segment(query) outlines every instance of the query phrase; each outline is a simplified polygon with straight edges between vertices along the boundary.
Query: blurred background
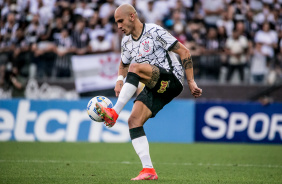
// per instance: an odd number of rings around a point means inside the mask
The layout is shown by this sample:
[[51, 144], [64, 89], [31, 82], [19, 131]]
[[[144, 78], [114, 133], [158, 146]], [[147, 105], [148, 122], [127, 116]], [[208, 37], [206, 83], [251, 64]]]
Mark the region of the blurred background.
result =
[[[282, 75], [281, 67], [282, 63], [282, 0], [213, 0], [209, 1], [197, 0], [125, 0], [83, 0], [0, 0], [1, 13], [0, 56], [0, 99], [7, 99], [16, 97], [42, 99], [52, 99], [57, 98], [76, 99], [87, 96], [101, 95], [114, 96], [113, 90], [118, 67], [121, 41], [123, 34], [118, 30], [113, 17], [115, 8], [122, 3], [130, 3], [135, 7], [142, 22], [159, 24], [166, 29], [191, 51], [194, 63], [194, 73], [196, 81], [204, 90], [203, 99], [244, 100], [257, 100], [261, 98], [268, 100], [282, 101], [281, 81]], [[186, 89], [179, 97], [183, 98], [192, 98]], [[110, 80], [104, 87], [98, 80]], [[96, 84], [89, 84], [90, 77], [93, 81], [97, 80]]]
[[[161, 135], [150, 140], [161, 141], [194, 141], [195, 135], [199, 135], [198, 140], [229, 140], [238, 141], [233, 136], [235, 131], [243, 133], [248, 138], [240, 139], [240, 133], [235, 136], [240, 141], [252, 140], [265, 142], [272, 141], [281, 143], [282, 137], [281, 120], [282, 104], [282, 0], [137, 0], [0, 0], [0, 11], [1, 16], [0, 25], [0, 109], [3, 125], [0, 135], [4, 136], [4, 127], [11, 131], [15, 130], [14, 134], [8, 134], [1, 140], [65, 140], [69, 141], [78, 140], [101, 141], [90, 133], [98, 127], [102, 130], [102, 126], [96, 124], [92, 129], [92, 123], [84, 110], [80, 114], [76, 109], [85, 110], [87, 103], [93, 96], [100, 95], [107, 96], [115, 103], [114, 89], [120, 60], [121, 41], [123, 36], [121, 31], [117, 29], [114, 18], [114, 11], [122, 3], [130, 3], [135, 7], [142, 22], [159, 24], [166, 29], [190, 50], [193, 59], [195, 81], [204, 90], [201, 99], [192, 100], [187, 84], [175, 103], [168, 107], [159, 117], [169, 122], [165, 115], [176, 109], [191, 113], [189, 121], [189, 138], [169, 139], [158, 139]], [[225, 121], [227, 127], [221, 130], [227, 134], [214, 138], [207, 132], [212, 132], [223, 123], [218, 121], [218, 116]], [[131, 102], [122, 117], [125, 126], [132, 106]], [[65, 134], [55, 135], [56, 131], [61, 126], [70, 126]], [[40, 126], [52, 136], [47, 138], [40, 138]], [[120, 141], [130, 141], [127, 131], [125, 136]], [[82, 131], [89, 131], [89, 125], [90, 129], [89, 137], [85, 137]], [[115, 141], [120, 139], [106, 137], [105, 140]], [[28, 131], [35, 132], [35, 136], [27, 135]], [[179, 134], [179, 128], [175, 126], [175, 135]], [[30, 120], [35, 122], [35, 127], [29, 124]], [[70, 129], [78, 131], [72, 136]], [[183, 136], [188, 136], [187, 132], [183, 129]], [[171, 127], [162, 131], [171, 132]], [[15, 128], [19, 124], [23, 125], [19, 129]], [[222, 107], [214, 111], [213, 107]], [[73, 103], [68, 100], [78, 100]], [[248, 136], [253, 132], [254, 137]], [[205, 129], [207, 125], [212, 129]]]

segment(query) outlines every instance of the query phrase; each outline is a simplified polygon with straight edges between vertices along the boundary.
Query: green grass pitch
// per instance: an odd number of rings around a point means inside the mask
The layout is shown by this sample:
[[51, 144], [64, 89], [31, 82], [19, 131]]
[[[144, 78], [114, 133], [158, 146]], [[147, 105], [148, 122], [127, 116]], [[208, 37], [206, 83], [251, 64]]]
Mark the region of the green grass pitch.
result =
[[150, 151], [154, 166], [159, 176], [159, 181], [130, 181], [131, 178], [137, 176], [142, 167], [138, 157], [130, 143], [47, 143], [37, 142], [33, 143], [11, 142], [0, 142], [0, 183], [18, 183], [22, 184], [43, 183], [57, 183], [61, 184], [80, 183], [84, 184], [89, 183], [146, 183], [150, 182], [159, 183], [190, 183], [194, 184], [199, 183], [232, 183], [236, 184], [247, 183], [259, 183], [263, 184], [272, 183], [282, 183], [282, 145], [236, 144], [206, 144], [202, 143], [192, 144], [178, 144], [150, 143]]

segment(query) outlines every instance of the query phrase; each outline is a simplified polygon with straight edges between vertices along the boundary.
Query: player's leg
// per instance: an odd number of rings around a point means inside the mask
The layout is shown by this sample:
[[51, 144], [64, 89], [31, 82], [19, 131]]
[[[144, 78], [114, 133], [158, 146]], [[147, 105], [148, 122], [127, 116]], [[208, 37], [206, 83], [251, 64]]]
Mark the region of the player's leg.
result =
[[97, 104], [97, 109], [99, 114], [103, 116], [104, 119], [107, 126], [113, 126], [117, 119], [119, 114], [129, 100], [130, 100], [137, 90], [139, 82], [140, 81], [144, 83], [148, 88], [153, 88], [156, 84], [158, 81], [160, 73], [159, 72], [159, 68], [153, 65], [147, 64], [140, 64], [134, 63], [130, 65], [129, 70], [125, 84], [123, 86], [118, 98], [117, 102], [113, 108], [111, 109], [103, 108], [101, 105]]
[[143, 128], [144, 123], [152, 116], [152, 113], [144, 103], [140, 101], [136, 101], [134, 104], [131, 115], [128, 121], [130, 135], [132, 142], [132, 144], [135, 150], [141, 161], [143, 168], [139, 175], [135, 178], [132, 178], [132, 180], [154, 180], [158, 179], [158, 177], [153, 167], [150, 156], [149, 151], [149, 144]]
[[145, 86], [145, 84], [141, 82], [140, 81], [136, 92], [137, 97], [139, 95]]
[[126, 103], [130, 100], [137, 90], [139, 82], [140, 81], [144, 83], [147, 87], [152, 88], [155, 86], [158, 80], [159, 76], [159, 70], [156, 66], [148, 64], [140, 64], [134, 63], [130, 65], [129, 70], [125, 84], [123, 86], [119, 96], [117, 102], [113, 108], [119, 114], [124, 107]]

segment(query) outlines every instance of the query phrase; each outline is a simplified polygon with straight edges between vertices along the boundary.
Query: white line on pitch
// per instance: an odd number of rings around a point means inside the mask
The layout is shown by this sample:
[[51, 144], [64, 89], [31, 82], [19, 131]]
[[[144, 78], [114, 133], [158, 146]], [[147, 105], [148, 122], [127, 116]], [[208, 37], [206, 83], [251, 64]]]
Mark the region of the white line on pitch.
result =
[[[69, 161], [51, 160], [0, 160], [0, 162], [4, 162], [23, 163], [83, 163], [98, 164], [102, 163], [103, 164], [140, 164], [140, 162], [136, 162], [124, 161], [120, 162], [106, 161]], [[259, 167], [278, 168], [282, 168], [282, 165], [278, 165], [264, 164], [261, 165], [257, 164], [228, 164], [210, 163], [155, 163], [154, 161], [154, 164], [159, 165], [175, 165], [194, 166], [210, 166], [229, 167]]]

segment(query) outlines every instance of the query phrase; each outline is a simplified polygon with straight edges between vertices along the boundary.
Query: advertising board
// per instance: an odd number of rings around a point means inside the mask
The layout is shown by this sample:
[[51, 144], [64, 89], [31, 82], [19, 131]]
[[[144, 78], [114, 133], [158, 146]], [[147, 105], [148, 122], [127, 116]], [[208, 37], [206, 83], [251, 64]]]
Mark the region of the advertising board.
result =
[[267, 143], [282, 143], [282, 104], [272, 104], [264, 106], [259, 103], [241, 102], [197, 102], [196, 105], [195, 140], [198, 141], [212, 142], [216, 141], [223, 142], [244, 142]]
[[[86, 108], [89, 99], [84, 99], [71, 101], [65, 100], [23, 100], [0, 100], [0, 141], [35, 141], [58, 142], [62, 141], [71, 142], [79, 141], [96, 142], [129, 142], [130, 138], [127, 124], [133, 104], [133, 100], [130, 100], [121, 113], [115, 126], [111, 128], [105, 127], [103, 123], [93, 122], [88, 116]], [[149, 141], [162, 142], [193, 142], [194, 136], [193, 132], [194, 116], [194, 102], [186, 100], [175, 100], [163, 108], [156, 117], [149, 120], [144, 127]], [[175, 115], [179, 113], [187, 115], [187, 118]], [[111, 98], [112, 102], [115, 103], [117, 99]]]

